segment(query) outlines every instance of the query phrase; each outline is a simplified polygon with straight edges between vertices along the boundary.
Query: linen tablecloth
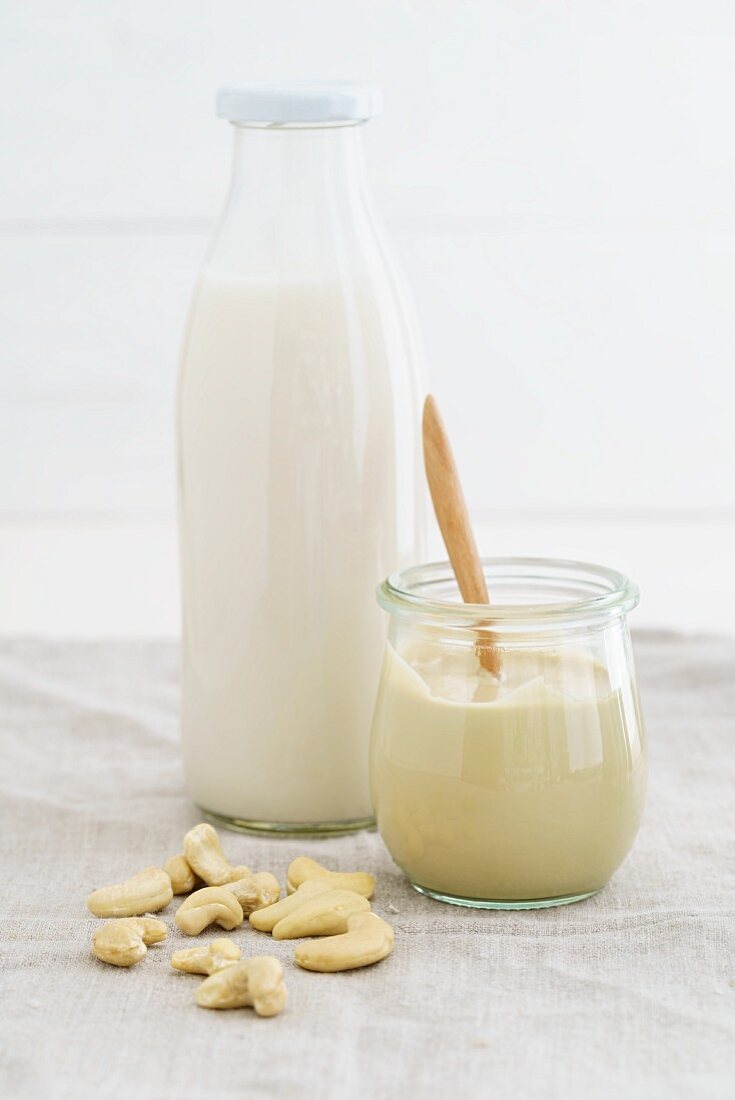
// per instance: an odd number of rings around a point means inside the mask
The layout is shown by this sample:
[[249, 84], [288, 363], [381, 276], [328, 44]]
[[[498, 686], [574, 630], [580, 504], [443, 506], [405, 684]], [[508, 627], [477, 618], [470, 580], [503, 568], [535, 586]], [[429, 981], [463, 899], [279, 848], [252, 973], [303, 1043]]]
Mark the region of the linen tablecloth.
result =
[[531, 912], [480, 912], [435, 903], [412, 892], [375, 833], [311, 842], [222, 834], [231, 861], [283, 875], [289, 861], [303, 851], [336, 868], [367, 868], [379, 877], [374, 909], [395, 925], [395, 954], [377, 967], [331, 976], [300, 971], [292, 961], [293, 943], [270, 941], [245, 927], [232, 934], [247, 952], [274, 953], [284, 964], [290, 997], [286, 1012], [274, 1019], [259, 1019], [249, 1009], [215, 1013], [195, 1007], [194, 994], [200, 978], [173, 972], [169, 954], [185, 943], [172, 922], [177, 900], [163, 913], [172, 935], [130, 971], [107, 966], [90, 956], [90, 939], [99, 922], [85, 910], [88, 892], [181, 851], [183, 833], [201, 817], [185, 793], [178, 749], [178, 652], [173, 643], [56, 644], [22, 641], [0, 644], [2, 873], [0, 1094], [5, 1097], [145, 1098], [294, 1097], [334, 1098], [484, 1096], [507, 1100], [558, 1097], [732, 1098], [735, 1094], [735, 924], [733, 912], [735, 877], [735, 641], [644, 632], [635, 647], [651, 757], [649, 803], [636, 847], [607, 889], [584, 904]]

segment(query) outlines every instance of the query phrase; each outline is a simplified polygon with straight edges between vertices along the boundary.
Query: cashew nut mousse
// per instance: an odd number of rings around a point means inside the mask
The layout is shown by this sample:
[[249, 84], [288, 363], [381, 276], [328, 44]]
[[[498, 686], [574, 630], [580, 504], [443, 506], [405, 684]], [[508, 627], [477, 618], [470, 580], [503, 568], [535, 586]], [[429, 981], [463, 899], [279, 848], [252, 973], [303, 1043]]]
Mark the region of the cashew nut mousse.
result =
[[[634, 681], [626, 614], [637, 602], [637, 589], [620, 574], [595, 566], [531, 559], [496, 559], [483, 562], [493, 608], [461, 603], [449, 564], [415, 568], [390, 578], [379, 589], [379, 601], [392, 615], [373, 723], [371, 762], [372, 793], [381, 837], [416, 889], [443, 900], [489, 908], [539, 907], [579, 900], [601, 890], [624, 859], [636, 835], [644, 803], [647, 770], [642, 725]], [[478, 656], [478, 624], [481, 614], [492, 633], [502, 667], [497, 675], [487, 670]]]

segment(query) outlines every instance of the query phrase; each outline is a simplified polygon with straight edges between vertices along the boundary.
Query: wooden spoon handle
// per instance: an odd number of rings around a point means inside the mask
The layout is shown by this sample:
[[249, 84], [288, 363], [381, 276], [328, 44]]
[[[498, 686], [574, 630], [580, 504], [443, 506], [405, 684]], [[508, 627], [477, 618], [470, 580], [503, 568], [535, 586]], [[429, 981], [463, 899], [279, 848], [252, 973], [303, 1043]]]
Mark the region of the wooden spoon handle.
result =
[[[489, 598], [484, 574], [450, 442], [433, 396], [429, 395], [425, 400], [422, 427], [425, 470], [435, 512], [449, 558], [452, 565], [463, 600], [467, 603], [489, 604]], [[501, 670], [499, 653], [489, 632], [482, 632], [477, 646], [478, 656], [484, 668], [496, 674]]]

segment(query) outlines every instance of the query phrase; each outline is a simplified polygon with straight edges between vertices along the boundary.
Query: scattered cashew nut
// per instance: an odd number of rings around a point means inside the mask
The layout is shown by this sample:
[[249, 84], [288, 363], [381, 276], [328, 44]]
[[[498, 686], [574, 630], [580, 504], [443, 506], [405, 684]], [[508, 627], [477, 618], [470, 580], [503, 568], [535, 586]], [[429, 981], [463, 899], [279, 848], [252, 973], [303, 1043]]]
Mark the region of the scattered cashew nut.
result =
[[185, 934], [193, 936], [198, 934], [211, 924], [216, 923], [229, 932], [243, 923], [244, 915], [241, 906], [234, 894], [221, 887], [205, 887], [191, 894], [178, 909], [175, 915], [175, 923]]
[[303, 856], [294, 860], [289, 866], [287, 873], [287, 892], [292, 894], [303, 882], [316, 878], [327, 878], [335, 888], [351, 890], [369, 899], [373, 896], [376, 883], [375, 877], [367, 872], [357, 872], [347, 873], [330, 871], [311, 858]]
[[150, 867], [124, 882], [96, 890], [87, 899], [88, 908], [97, 917], [131, 917], [161, 910], [171, 901], [173, 894], [170, 877], [162, 868]]
[[352, 914], [348, 920], [348, 931], [344, 934], [311, 941], [296, 947], [294, 957], [297, 964], [307, 970], [323, 972], [336, 972], [370, 965], [386, 957], [393, 950], [394, 936], [392, 927], [371, 911]]
[[283, 978], [283, 972], [280, 962], [273, 956], [254, 956], [216, 972], [202, 982], [196, 993], [196, 1002], [200, 1007], [227, 1009], [252, 1005], [256, 1013], [261, 1016], [274, 1016], [281, 1012], [287, 1000], [287, 993]]
[[280, 886], [275, 876], [268, 872], [259, 872], [230, 883], [225, 884], [223, 888], [232, 892], [240, 903], [245, 915], [272, 905], [280, 898]]
[[228, 938], [219, 938], [204, 946], [200, 946], [175, 952], [171, 957], [171, 964], [173, 968], [183, 972], [210, 975], [239, 961], [242, 954], [241, 949]]
[[259, 931], [272, 932], [277, 923], [292, 913], [302, 905], [306, 899], [327, 892], [331, 892], [333, 888], [327, 879], [316, 879], [306, 881], [287, 897], [265, 908], [253, 912], [249, 917], [250, 924]]
[[187, 894], [191, 892], [201, 884], [201, 880], [195, 874], [186, 859], [183, 855], [178, 855], [168, 859], [164, 864], [163, 868], [171, 880], [173, 895]]
[[167, 927], [162, 921], [152, 918], [130, 917], [110, 921], [98, 928], [93, 937], [92, 951], [95, 956], [104, 962], [121, 967], [131, 966], [140, 961], [147, 953], [147, 946], [164, 940], [167, 936]]
[[278, 921], [272, 932], [273, 938], [277, 940], [292, 939], [310, 936], [331, 936], [348, 932], [348, 918], [353, 914], [370, 910], [370, 902], [364, 897], [352, 891], [342, 890], [329, 890], [315, 896], [305, 897], [303, 902], [295, 911]]
[[202, 823], [189, 830], [184, 839], [184, 855], [192, 870], [209, 886], [218, 886], [247, 877], [252, 873], [246, 866], [233, 867], [224, 856], [218, 834], [209, 823]]

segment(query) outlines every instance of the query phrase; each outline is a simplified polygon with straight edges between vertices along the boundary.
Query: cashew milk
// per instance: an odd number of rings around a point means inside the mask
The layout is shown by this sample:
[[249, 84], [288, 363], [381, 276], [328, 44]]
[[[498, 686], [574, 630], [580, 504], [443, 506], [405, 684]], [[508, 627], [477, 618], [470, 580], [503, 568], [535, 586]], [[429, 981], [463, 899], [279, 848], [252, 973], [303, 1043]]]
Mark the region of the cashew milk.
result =
[[417, 431], [419, 394], [409, 346], [399, 322], [367, 283], [258, 282], [208, 271], [195, 300], [182, 368], [179, 404], [182, 581], [184, 590], [182, 742], [189, 789], [200, 807], [232, 818], [287, 823], [352, 820], [372, 817], [368, 772], [369, 729], [385, 629], [373, 596], [376, 585], [387, 571], [418, 558], [423, 510], [415, 505], [419, 482]]
[[646, 770], [635, 691], [631, 684], [612, 691], [606, 668], [586, 654], [566, 649], [546, 651], [510, 650], [505, 653], [501, 682], [479, 667], [473, 648], [429, 645], [410, 640], [398, 650], [387, 645], [373, 727], [372, 780], [378, 826], [388, 849], [413, 883], [436, 892], [470, 899], [529, 900], [589, 894], [603, 886], [628, 853], [638, 828], [645, 794]]

